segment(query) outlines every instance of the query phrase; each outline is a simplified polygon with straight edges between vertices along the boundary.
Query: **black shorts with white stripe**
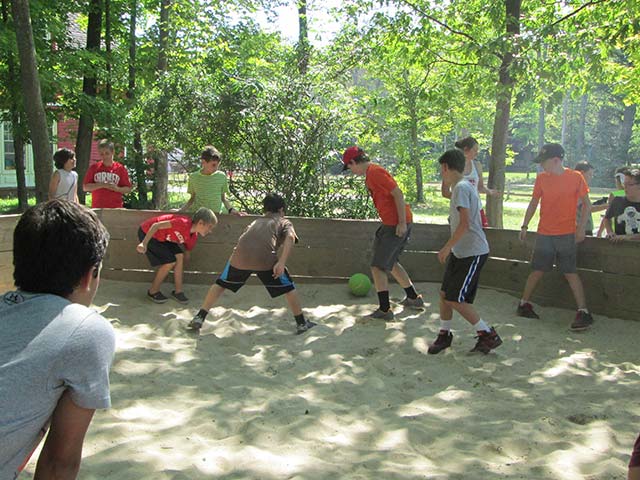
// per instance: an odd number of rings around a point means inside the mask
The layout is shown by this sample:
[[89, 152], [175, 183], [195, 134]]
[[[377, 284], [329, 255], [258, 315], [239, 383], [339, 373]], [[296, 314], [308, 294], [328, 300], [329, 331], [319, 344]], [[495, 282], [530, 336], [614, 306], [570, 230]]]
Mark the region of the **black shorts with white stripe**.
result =
[[452, 254], [449, 255], [441, 287], [441, 291], [445, 292], [445, 299], [452, 302], [472, 304], [474, 300], [478, 286], [480, 273], [488, 257], [488, 254], [459, 258]]

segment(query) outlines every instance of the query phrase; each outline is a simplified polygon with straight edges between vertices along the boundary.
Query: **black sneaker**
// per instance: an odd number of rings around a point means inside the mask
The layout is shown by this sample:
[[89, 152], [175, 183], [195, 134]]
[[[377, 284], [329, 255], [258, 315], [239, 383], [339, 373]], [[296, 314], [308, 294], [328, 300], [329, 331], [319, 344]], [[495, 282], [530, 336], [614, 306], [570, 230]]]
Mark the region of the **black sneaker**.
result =
[[429, 345], [428, 350], [428, 354], [436, 354], [447, 348], [451, 346], [453, 335], [450, 331], [446, 330], [440, 330], [438, 335], [436, 339], [433, 343]]
[[204, 318], [198, 315], [196, 315], [190, 322], [188, 325], [188, 329], [196, 331], [200, 330], [204, 322]]
[[368, 315], [368, 318], [378, 319], [382, 319], [386, 321], [389, 321], [394, 319], [394, 314], [392, 310], [390, 309], [385, 312], [379, 309], [375, 310], [372, 314]]
[[296, 327], [296, 334], [298, 335], [302, 334], [306, 332], [313, 327], [317, 325], [316, 323], [312, 322], [313, 321], [305, 320], [307, 321], [303, 324], [297, 324]]
[[151, 294], [148, 290], [147, 295], [147, 296], [151, 301], [155, 303], [160, 304], [164, 303], [168, 301], [168, 298], [165, 296], [159, 291], [154, 294]]
[[424, 303], [422, 295], [418, 295], [415, 299], [412, 299], [408, 297], [405, 297], [400, 303], [402, 306], [410, 308], [417, 310], [424, 310]]
[[583, 331], [589, 328], [593, 323], [593, 317], [589, 312], [585, 312], [580, 310], [576, 312], [576, 316], [570, 327], [570, 331]]
[[527, 303], [522, 304], [517, 307], [517, 315], [521, 317], [538, 319], [540, 318], [538, 314], [533, 310], [533, 306], [529, 302], [525, 302]]
[[492, 326], [490, 332], [482, 331], [484, 332], [478, 332], [477, 341], [476, 345], [474, 347], [470, 352], [480, 352], [486, 354], [488, 354], [491, 350], [496, 348], [502, 344], [502, 341], [495, 329]]
[[171, 297], [175, 300], [182, 304], [187, 304], [189, 300], [183, 292], [178, 292], [172, 291], [171, 293]]

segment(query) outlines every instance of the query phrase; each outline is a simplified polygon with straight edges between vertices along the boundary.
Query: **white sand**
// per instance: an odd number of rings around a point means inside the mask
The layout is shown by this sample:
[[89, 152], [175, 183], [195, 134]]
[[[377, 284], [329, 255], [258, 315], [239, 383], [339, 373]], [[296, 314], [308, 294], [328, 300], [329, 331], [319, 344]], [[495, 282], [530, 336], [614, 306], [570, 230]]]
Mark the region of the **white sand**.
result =
[[[85, 443], [80, 479], [566, 479], [613, 480], [626, 478], [626, 464], [640, 426], [640, 356], [637, 342], [639, 323], [597, 316], [593, 330], [578, 335], [567, 331], [574, 312], [540, 307], [541, 321], [515, 317], [516, 298], [489, 290], [481, 290], [475, 303], [485, 320], [496, 327], [505, 344], [489, 355], [467, 353], [474, 343], [472, 328], [456, 315], [454, 322], [454, 343], [450, 349], [433, 357], [425, 353], [437, 330], [437, 284], [418, 285], [430, 303], [423, 314], [396, 307], [396, 322], [358, 322], [358, 318], [374, 309], [375, 294], [360, 300], [350, 296], [345, 285], [298, 285], [306, 316], [323, 324], [300, 336], [293, 335], [294, 323], [283, 298], [271, 300], [262, 286], [247, 286], [237, 294], [226, 293], [197, 337], [184, 330], [206, 292], [205, 286], [186, 286], [192, 309], [171, 302], [157, 306], [144, 299], [146, 285], [103, 281], [95, 303], [116, 328], [118, 349], [112, 371], [112, 409], [97, 412]], [[401, 289], [394, 284], [391, 294], [400, 297]], [[24, 477], [29, 478], [34, 468], [33, 459]]]

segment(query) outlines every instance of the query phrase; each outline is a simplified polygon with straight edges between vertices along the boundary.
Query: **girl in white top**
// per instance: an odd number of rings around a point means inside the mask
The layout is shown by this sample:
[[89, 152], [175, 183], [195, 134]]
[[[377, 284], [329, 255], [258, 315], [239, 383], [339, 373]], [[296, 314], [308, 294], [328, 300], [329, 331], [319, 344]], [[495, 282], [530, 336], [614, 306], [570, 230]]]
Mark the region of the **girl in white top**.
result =
[[[465, 167], [463, 174], [465, 179], [475, 186], [478, 192], [493, 196], [497, 196], [501, 193], [494, 189], [490, 189], [484, 185], [482, 174], [482, 168], [481, 163], [475, 160], [478, 154], [479, 144], [474, 138], [469, 136], [460, 140], [455, 143], [455, 147], [463, 151], [466, 160]], [[446, 198], [451, 198], [451, 193], [450, 186], [443, 180], [441, 186], [441, 193]], [[483, 228], [489, 227], [488, 221], [481, 203], [481, 208], [480, 212]]]
[[73, 202], [78, 203], [77, 189], [78, 173], [72, 170], [76, 166], [75, 152], [67, 148], [63, 148], [56, 151], [53, 157], [55, 165], [57, 169], [53, 174], [49, 188], [48, 199], [64, 199]]

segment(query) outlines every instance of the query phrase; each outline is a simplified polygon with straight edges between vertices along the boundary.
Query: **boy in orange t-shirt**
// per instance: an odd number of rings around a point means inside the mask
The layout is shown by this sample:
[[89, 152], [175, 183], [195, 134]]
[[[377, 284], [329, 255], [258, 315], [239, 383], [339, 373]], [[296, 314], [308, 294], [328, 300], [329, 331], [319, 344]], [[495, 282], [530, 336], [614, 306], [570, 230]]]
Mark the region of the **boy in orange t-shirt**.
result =
[[[525, 240], [529, 222], [533, 216], [539, 203], [541, 204], [540, 217], [531, 265], [533, 269], [526, 282], [522, 298], [517, 309], [517, 315], [529, 318], [539, 318], [529, 300], [537, 284], [545, 273], [552, 270], [554, 263], [566, 278], [574, 296], [578, 309], [575, 319], [569, 328], [574, 331], [586, 330], [593, 323], [593, 319], [586, 306], [583, 286], [576, 267], [576, 245], [585, 239], [585, 224], [592, 212], [588, 194], [589, 190], [583, 176], [579, 172], [563, 167], [564, 149], [559, 143], [545, 144], [533, 162], [541, 164], [543, 170], [536, 179], [531, 201], [526, 211], [520, 234], [520, 240]], [[576, 229], [577, 202], [580, 201], [582, 210], [579, 223]]]
[[371, 264], [371, 270], [379, 301], [379, 309], [372, 313], [369, 317], [390, 320], [394, 318], [394, 314], [390, 307], [387, 273], [391, 273], [396, 280], [405, 290], [406, 296], [400, 303], [404, 306], [422, 310], [424, 306], [422, 296], [418, 295], [409, 276], [398, 260], [409, 238], [412, 220], [411, 208], [405, 203], [403, 193], [393, 178], [383, 167], [371, 163], [364, 150], [355, 145], [346, 149], [343, 155], [343, 171], [349, 170], [356, 175], [365, 175], [365, 183], [383, 224], [376, 231], [373, 248], [373, 258]]

